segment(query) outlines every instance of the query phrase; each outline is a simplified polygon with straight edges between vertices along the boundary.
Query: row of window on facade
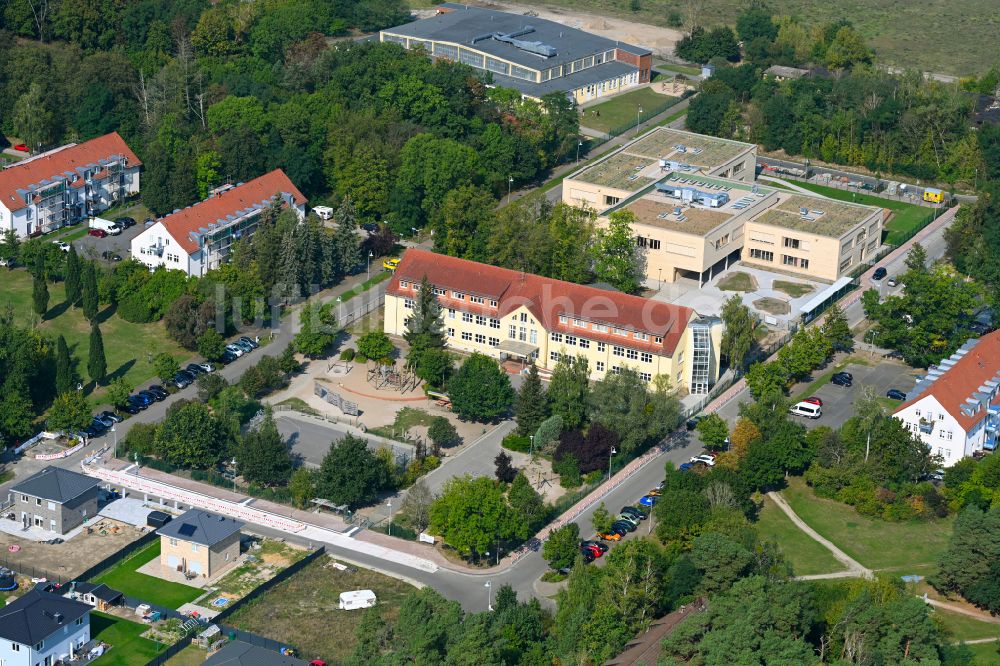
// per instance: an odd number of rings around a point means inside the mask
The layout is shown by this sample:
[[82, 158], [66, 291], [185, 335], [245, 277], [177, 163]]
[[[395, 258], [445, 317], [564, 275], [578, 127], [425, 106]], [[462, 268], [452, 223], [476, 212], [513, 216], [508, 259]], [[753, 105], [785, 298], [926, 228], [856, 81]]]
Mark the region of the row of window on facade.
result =
[[[37, 652], [41, 652], [44, 647], [44, 641], [40, 641], [33, 646], [33, 649]], [[20, 652], [21, 646], [19, 643], [15, 643], [11, 642], [11, 652]], [[74, 622], [74, 626], [82, 626], [84, 622], [85, 617], [79, 617]], [[46, 658], [46, 663], [50, 664], [51, 656]], [[68, 630], [68, 627], [64, 627], [64, 630]]]
[[[809, 260], [804, 258], [795, 257], [790, 255], [781, 255], [781, 261], [782, 265], [807, 269], [809, 268]], [[755, 248], [750, 248], [750, 258], [767, 262], [774, 262], [774, 253], [770, 251], [762, 250]]]

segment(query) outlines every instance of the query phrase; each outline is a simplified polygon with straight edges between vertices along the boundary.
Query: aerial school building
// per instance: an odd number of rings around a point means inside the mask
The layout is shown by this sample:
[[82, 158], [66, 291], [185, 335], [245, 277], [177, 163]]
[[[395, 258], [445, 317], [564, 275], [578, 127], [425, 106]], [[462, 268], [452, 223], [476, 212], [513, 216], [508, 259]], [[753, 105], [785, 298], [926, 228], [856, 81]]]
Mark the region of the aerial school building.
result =
[[598, 211], [598, 225], [606, 224], [612, 212], [627, 210], [635, 215], [636, 243], [645, 251], [647, 279], [660, 283], [688, 279], [704, 284], [737, 262], [808, 279], [836, 282], [879, 252], [884, 217], [880, 208], [834, 200], [804, 192], [769, 187], [755, 182], [756, 146], [659, 126], [604, 158], [566, 177], [562, 187], [564, 202]]
[[540, 18], [451, 3], [438, 4], [435, 16], [380, 31], [380, 41], [398, 43], [408, 49], [422, 48], [429, 56], [459, 62], [490, 73], [496, 85], [519, 90], [523, 96], [536, 99], [553, 92], [565, 92], [579, 104], [651, 82], [652, 54], [648, 49], [601, 37]]
[[385, 299], [384, 331], [389, 335], [402, 336], [419, 295], [422, 280], [426, 275], [441, 308], [444, 331], [449, 348], [480, 353], [502, 360], [510, 359], [536, 363], [542, 370], [551, 370], [562, 355], [586, 356], [593, 381], [631, 367], [648, 383], [659, 374], [668, 377], [672, 386], [697, 394], [706, 394], [719, 377], [719, 347], [722, 331], [721, 320], [701, 317], [690, 308], [552, 279], [416, 249], [406, 251], [388, 287]]

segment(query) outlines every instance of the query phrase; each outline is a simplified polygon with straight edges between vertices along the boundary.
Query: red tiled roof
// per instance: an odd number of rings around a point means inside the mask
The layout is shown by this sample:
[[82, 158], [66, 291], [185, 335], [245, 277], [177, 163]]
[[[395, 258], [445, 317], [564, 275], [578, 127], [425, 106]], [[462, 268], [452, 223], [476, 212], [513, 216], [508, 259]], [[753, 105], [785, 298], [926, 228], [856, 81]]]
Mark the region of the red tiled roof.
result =
[[[450, 294], [439, 297], [443, 306], [455, 305], [463, 310], [501, 317], [525, 306], [548, 331], [559, 331], [592, 339], [607, 339], [608, 343], [655, 348], [673, 354], [688, 323], [697, 314], [690, 308], [552, 279], [416, 249], [410, 249], [404, 255], [387, 290], [395, 296], [412, 295], [412, 291], [400, 289], [400, 280], [418, 284], [424, 276], [436, 287], [484, 297], [486, 303], [479, 305], [452, 299]], [[648, 343], [608, 332], [600, 333], [590, 328], [575, 327], [572, 322], [574, 318], [650, 335]], [[653, 336], [663, 337], [662, 345], [653, 343]], [[559, 315], [569, 317], [567, 323], [559, 323]], [[489, 307], [490, 299], [499, 302], [496, 307]]]
[[933, 396], [966, 431], [985, 417], [987, 405], [983, 405], [979, 412], [970, 416], [963, 412], [961, 408], [967, 399], [972, 397], [985, 382], [993, 378], [1000, 369], [1000, 329], [981, 337], [976, 345], [970, 349], [950, 368], [934, 381], [920, 394], [907, 400], [895, 410], [894, 414], [912, 405], [929, 396]]
[[11, 211], [23, 209], [26, 205], [23, 197], [17, 194], [17, 189], [27, 189], [32, 185], [61, 176], [65, 177], [65, 172], [91, 165], [95, 167], [99, 166], [99, 160], [114, 158], [120, 155], [125, 155], [129, 167], [141, 166], [141, 162], [117, 132], [111, 133], [76, 145], [63, 148], [46, 155], [26, 160], [0, 172], [0, 202]]
[[281, 169], [275, 169], [269, 173], [225, 191], [177, 212], [165, 216], [159, 220], [170, 234], [189, 254], [198, 250], [198, 243], [190, 234], [201, 228], [208, 228], [209, 223], [215, 223], [238, 211], [245, 210], [256, 204], [269, 201], [275, 196], [281, 194], [290, 195], [297, 206], [308, 201]]

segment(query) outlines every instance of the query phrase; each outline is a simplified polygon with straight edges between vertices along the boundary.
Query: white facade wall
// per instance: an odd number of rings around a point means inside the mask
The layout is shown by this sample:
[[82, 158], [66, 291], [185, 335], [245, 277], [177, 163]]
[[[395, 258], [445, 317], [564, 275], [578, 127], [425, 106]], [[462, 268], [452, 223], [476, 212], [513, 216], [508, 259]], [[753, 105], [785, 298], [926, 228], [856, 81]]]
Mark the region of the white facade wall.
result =
[[[156, 222], [131, 240], [131, 256], [152, 270], [160, 266], [170, 269], [181, 270], [190, 275], [200, 276], [200, 261], [196, 262], [170, 234], [161, 222]], [[154, 248], [162, 247], [162, 252], [158, 254]]]
[[35, 646], [16, 644], [6, 641], [0, 640], [0, 666], [34, 666], [38, 664], [51, 666], [64, 655], [72, 654], [90, 640], [90, 613], [81, 618], [81, 625], [69, 624], [45, 639], [41, 644], [41, 649], [37, 650]]
[[[932, 454], [942, 456], [942, 467], [948, 467], [982, 449], [985, 438], [985, 430], [986, 412], [982, 410], [980, 419], [968, 432], [940, 403], [934, 395], [928, 395], [909, 406], [896, 412], [893, 416], [902, 421], [926, 444]], [[921, 422], [932, 427], [929, 433], [921, 431]]]

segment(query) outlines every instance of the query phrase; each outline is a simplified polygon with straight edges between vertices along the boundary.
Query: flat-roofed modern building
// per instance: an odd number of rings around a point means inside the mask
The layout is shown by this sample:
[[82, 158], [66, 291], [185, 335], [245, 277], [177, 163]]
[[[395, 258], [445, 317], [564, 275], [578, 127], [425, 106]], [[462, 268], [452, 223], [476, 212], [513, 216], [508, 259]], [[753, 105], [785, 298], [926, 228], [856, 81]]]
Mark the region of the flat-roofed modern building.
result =
[[648, 49], [601, 37], [545, 19], [452, 3], [442, 3], [434, 16], [380, 31], [380, 41], [398, 43], [409, 49], [422, 48], [430, 56], [459, 62], [491, 73], [495, 85], [518, 89], [524, 96], [537, 99], [552, 92], [566, 92], [579, 104], [650, 82], [652, 54]]
[[606, 157], [568, 176], [562, 184], [562, 200], [570, 205], [583, 206], [602, 211], [665, 177], [671, 171], [692, 175], [717, 176], [750, 183], [755, 179], [756, 145], [712, 137], [666, 127], [657, 127], [623, 146]]
[[703, 284], [738, 260], [746, 264], [809, 278], [832, 282], [876, 254], [881, 244], [882, 209], [738, 181], [697, 175], [686, 172], [666, 172], [658, 182], [648, 182], [642, 189], [604, 211], [597, 222], [604, 225], [611, 213], [623, 210], [631, 212], [637, 218], [633, 228], [639, 246], [645, 249], [647, 279], [670, 282], [683, 278], [695, 279]]
[[718, 378], [722, 321], [702, 317], [691, 308], [547, 278], [411, 248], [405, 253], [387, 289], [385, 300], [384, 332], [401, 337], [419, 294], [422, 278], [428, 278], [442, 311], [442, 323], [449, 348], [482, 353], [495, 358], [535, 361], [541, 369], [551, 369], [563, 354], [587, 357], [592, 380], [632, 367], [647, 383], [660, 374], [669, 378], [672, 386], [685, 389], [694, 394], [705, 394]]

